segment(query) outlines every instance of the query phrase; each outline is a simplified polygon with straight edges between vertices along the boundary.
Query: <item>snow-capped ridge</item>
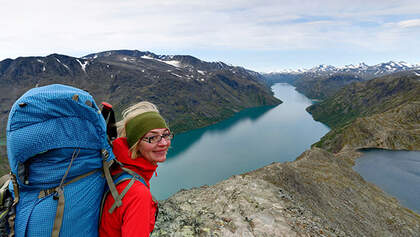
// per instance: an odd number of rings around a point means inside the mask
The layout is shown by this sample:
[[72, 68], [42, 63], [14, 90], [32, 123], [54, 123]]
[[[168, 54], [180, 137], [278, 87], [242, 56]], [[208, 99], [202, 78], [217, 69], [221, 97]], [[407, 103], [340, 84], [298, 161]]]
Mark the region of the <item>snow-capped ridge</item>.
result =
[[361, 62], [355, 65], [351, 64], [343, 66], [335, 66], [323, 64], [318, 65], [313, 67], [309, 69], [287, 69], [276, 72], [271, 73], [300, 74], [307, 73], [316, 74], [320, 74], [343, 73], [368, 74], [379, 75], [402, 71], [410, 70], [420, 68], [419, 64], [410, 64], [406, 62], [402, 61], [397, 62], [393, 61], [388, 61], [390, 62], [381, 63], [374, 65], [370, 66], [363, 62]]

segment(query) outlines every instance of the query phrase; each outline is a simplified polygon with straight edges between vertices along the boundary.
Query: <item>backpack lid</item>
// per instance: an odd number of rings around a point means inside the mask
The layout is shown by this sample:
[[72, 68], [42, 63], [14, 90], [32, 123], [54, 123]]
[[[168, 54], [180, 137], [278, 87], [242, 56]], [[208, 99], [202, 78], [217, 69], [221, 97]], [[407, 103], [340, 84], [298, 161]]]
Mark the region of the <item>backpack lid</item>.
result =
[[23, 163], [30, 158], [38, 154], [54, 149], [74, 147], [99, 150], [106, 149], [109, 154], [108, 160], [114, 159], [111, 146], [107, 143], [106, 124], [93, 98], [88, 92], [69, 86], [56, 84], [30, 89], [14, 103], [9, 114], [7, 129], [7, 149], [9, 162], [12, 172], [16, 174], [18, 162]]

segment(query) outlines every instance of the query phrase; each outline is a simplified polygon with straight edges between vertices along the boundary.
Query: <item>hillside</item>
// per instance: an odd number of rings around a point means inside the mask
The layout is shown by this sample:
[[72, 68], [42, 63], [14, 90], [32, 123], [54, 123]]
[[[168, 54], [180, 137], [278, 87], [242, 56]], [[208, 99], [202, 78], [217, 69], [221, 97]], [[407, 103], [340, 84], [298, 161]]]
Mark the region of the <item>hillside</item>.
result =
[[338, 157], [317, 147], [305, 152], [293, 162], [275, 163], [252, 172], [234, 176], [213, 186], [207, 186], [181, 191], [168, 199], [160, 202], [159, 216], [153, 236], [405, 236], [416, 236], [420, 231], [420, 215], [413, 212], [401, 206], [398, 202], [373, 185], [364, 181], [362, 177], [351, 168], [353, 163], [351, 157], [342, 156]]
[[420, 150], [420, 76], [414, 73], [401, 75], [397, 74], [387, 76], [362, 83], [355, 83], [344, 88], [337, 94], [317, 104], [308, 107], [307, 111], [313, 115], [314, 119], [322, 122], [334, 128], [317, 143], [313, 146], [321, 147], [333, 152], [338, 152], [345, 148], [348, 150], [353, 150], [363, 148], [379, 148], [395, 150]]
[[411, 101], [418, 101], [420, 92], [420, 83], [419, 76], [414, 72], [409, 72], [402, 74], [394, 74], [375, 79], [362, 83], [354, 83], [342, 89], [336, 94], [319, 103], [313, 105], [307, 108], [307, 111], [312, 114], [315, 120], [322, 122], [333, 128], [340, 127], [352, 121], [356, 118], [384, 112], [388, 110]]
[[343, 87], [354, 82], [360, 82], [364, 81], [364, 80], [355, 75], [349, 74], [339, 74], [329, 75], [315, 76], [312, 74], [303, 74], [299, 79], [294, 81], [293, 84], [296, 88], [297, 91], [312, 99], [324, 99], [335, 94]]
[[413, 101], [401, 105], [382, 113], [378, 113], [370, 116], [356, 118], [353, 122], [340, 128], [332, 130], [318, 141], [314, 146], [323, 148], [329, 151], [337, 153], [341, 151], [354, 150], [366, 148], [376, 148], [392, 150], [420, 150], [420, 101]]

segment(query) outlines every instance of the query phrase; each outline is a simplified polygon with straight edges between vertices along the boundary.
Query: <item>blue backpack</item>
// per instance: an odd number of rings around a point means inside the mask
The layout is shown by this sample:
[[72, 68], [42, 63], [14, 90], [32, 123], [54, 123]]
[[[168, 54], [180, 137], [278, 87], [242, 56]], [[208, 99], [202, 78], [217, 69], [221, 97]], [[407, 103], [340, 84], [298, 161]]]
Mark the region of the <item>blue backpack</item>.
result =
[[109, 189], [115, 201], [116, 207], [120, 206], [122, 197], [118, 193], [109, 171], [110, 167], [116, 161], [107, 137], [106, 123], [92, 96], [88, 92], [69, 86], [55, 84], [29, 90], [15, 102], [10, 112], [7, 127], [7, 149], [9, 162], [11, 170], [11, 181], [9, 185], [9, 190], [13, 197], [13, 207], [9, 214], [9, 236], [47, 236], [60, 237], [75, 236], [94, 237], [98, 236], [98, 228], [102, 198], [105, 190]]

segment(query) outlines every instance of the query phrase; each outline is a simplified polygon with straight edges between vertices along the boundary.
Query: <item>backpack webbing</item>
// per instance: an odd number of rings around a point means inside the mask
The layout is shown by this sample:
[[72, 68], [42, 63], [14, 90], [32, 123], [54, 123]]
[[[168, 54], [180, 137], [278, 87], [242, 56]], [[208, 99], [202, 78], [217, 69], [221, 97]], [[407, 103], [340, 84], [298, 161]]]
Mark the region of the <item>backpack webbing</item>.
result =
[[[122, 194], [118, 194], [118, 200], [122, 201], [122, 199], [134, 183], [136, 180], [142, 183], [148, 188], [150, 188], [149, 187], [144, 179], [144, 178], [132, 171], [123, 167], [120, 167], [124, 170], [123, 171], [113, 176], [112, 177], [113, 180], [116, 180], [115, 185], [116, 186], [121, 183], [125, 181], [130, 180], [130, 181], [121, 193]], [[101, 219], [105, 202], [106, 199], [110, 190], [108, 190], [104, 193], [101, 205], [100, 215], [100, 219]], [[110, 209], [107, 211], [112, 214], [115, 209], [116, 208], [120, 206], [121, 205], [117, 205], [117, 199], [114, 198], [114, 202]], [[121, 177], [121, 176], [126, 176], [122, 178]]]

